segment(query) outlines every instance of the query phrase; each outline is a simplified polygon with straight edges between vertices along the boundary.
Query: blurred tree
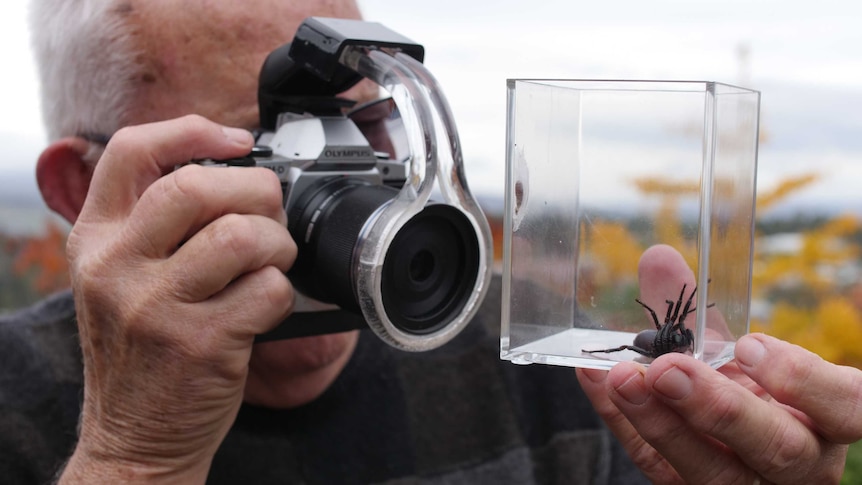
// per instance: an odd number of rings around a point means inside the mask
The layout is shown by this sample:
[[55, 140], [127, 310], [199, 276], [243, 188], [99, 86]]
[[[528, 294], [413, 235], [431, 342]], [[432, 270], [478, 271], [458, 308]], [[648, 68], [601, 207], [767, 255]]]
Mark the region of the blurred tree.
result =
[[784, 302], [776, 303], [769, 319], [765, 321], [752, 319], [752, 331], [762, 331], [804, 347], [816, 353], [825, 359], [838, 364], [856, 366], [862, 365], [862, 315], [852, 302], [842, 296], [831, 296], [818, 303], [816, 309], [807, 309]]
[[46, 224], [44, 235], [32, 237], [25, 240], [16, 257], [12, 269], [20, 277], [32, 277], [32, 285], [37, 292], [44, 295], [68, 287], [69, 283], [68, 264], [65, 255], [66, 231], [56, 223], [49, 220]]
[[700, 193], [700, 181], [671, 181], [660, 178], [650, 177], [640, 177], [632, 181], [635, 188], [645, 195], [659, 197], [660, 203], [657, 213], [654, 218], [655, 224], [654, 231], [656, 240], [672, 246], [678, 250], [690, 267], [696, 267], [697, 259], [697, 251], [696, 240], [688, 239], [684, 235], [678, 212], [679, 199], [683, 197], [698, 197]]
[[0, 233], [0, 312], [16, 309], [38, 299], [39, 295], [33, 288], [28, 278], [22, 278], [11, 269], [14, 265], [15, 258], [24, 242], [21, 238], [10, 236]]
[[636, 272], [638, 261], [643, 251], [643, 246], [629, 231], [624, 224], [618, 222], [597, 220], [588, 226], [583, 223], [581, 227], [582, 244], [598, 264], [599, 272], [593, 275], [593, 284], [604, 285], [610, 282], [621, 281], [628, 281], [635, 282], [637, 277]]
[[757, 194], [756, 203], [758, 214], [762, 214], [769, 209], [792, 194], [808, 186], [817, 181], [820, 177], [818, 174], [812, 172], [808, 173], [787, 177], [782, 180], [771, 190]]
[[860, 224], [855, 215], [847, 214], [828, 221], [819, 228], [808, 230], [801, 233], [801, 247], [798, 252], [770, 255], [759, 253], [757, 270], [754, 275], [755, 287], [765, 289], [791, 285], [805, 286], [818, 295], [825, 296], [835, 291], [835, 274], [839, 268], [858, 259], [860, 254], [860, 247], [850, 238], [860, 229]]
[[[760, 243], [755, 246], [752, 298], [771, 304], [771, 310], [766, 317], [752, 318], [752, 331], [762, 331], [810, 349], [828, 360], [847, 365], [862, 367], [862, 282], [848, 285], [839, 277], [843, 271], [862, 270], [862, 224], [857, 214], [845, 215], [801, 224], [788, 222], [784, 230], [797, 233], [800, 243], [798, 251], [771, 253], [763, 251]], [[691, 267], [696, 268], [696, 241], [684, 236], [677, 212], [682, 197], [697, 197], [701, 185], [695, 181], [671, 181], [646, 177], [633, 180], [634, 187], [645, 195], [658, 197], [660, 202], [655, 217], [654, 238], [678, 248]], [[756, 213], [759, 218], [771, 208], [819, 180], [821, 176], [812, 172], [783, 178], [772, 190], [761, 191], [756, 200]], [[620, 223], [603, 228], [604, 244], [609, 250], [597, 258], [610, 268], [616, 267], [609, 260], [616, 258], [620, 264], [630, 265], [630, 253], [641, 253], [647, 244], [635, 248], [633, 238]], [[593, 226], [603, 227], [595, 221]]]
[[[822, 222], [816, 225], [797, 228], [801, 243], [798, 251], [770, 254], [756, 249], [753, 276], [753, 293], [755, 298], [773, 302], [772, 311], [767, 318], [752, 318], [752, 331], [762, 331], [797, 344], [815, 352], [825, 359], [841, 364], [862, 367], [862, 309], [857, 303], [855, 292], [861, 282], [847, 285], [838, 277], [844, 269], [860, 268], [860, 256], [862, 249], [857, 238], [861, 228], [859, 215], [846, 214]], [[757, 196], [757, 214], [761, 214], [787, 197], [820, 179], [816, 173], [809, 173], [783, 179], [774, 189]]]

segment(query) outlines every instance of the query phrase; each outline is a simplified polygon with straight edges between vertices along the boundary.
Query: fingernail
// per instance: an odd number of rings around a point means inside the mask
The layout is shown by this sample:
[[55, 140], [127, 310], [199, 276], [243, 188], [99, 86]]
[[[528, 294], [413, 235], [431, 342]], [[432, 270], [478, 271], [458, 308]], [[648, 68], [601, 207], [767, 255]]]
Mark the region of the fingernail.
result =
[[243, 145], [248, 145], [254, 142], [251, 133], [248, 131], [243, 129], [223, 126], [222, 130], [227, 139], [233, 143]]
[[663, 373], [654, 383], [654, 389], [666, 397], [673, 400], [678, 400], [686, 397], [691, 393], [693, 386], [692, 382], [689, 376], [680, 369], [674, 366]]
[[601, 383], [606, 379], [607, 375], [607, 371], [594, 369], [588, 369], [584, 368], [580, 370], [581, 374], [594, 383]]
[[615, 391], [625, 400], [634, 405], [641, 405], [649, 398], [649, 392], [644, 383], [643, 375], [639, 373], [636, 373], [619, 386], [615, 387]]
[[736, 344], [734, 354], [739, 364], [748, 367], [754, 367], [762, 360], [766, 353], [766, 348], [757, 338], [746, 336], [741, 338]]

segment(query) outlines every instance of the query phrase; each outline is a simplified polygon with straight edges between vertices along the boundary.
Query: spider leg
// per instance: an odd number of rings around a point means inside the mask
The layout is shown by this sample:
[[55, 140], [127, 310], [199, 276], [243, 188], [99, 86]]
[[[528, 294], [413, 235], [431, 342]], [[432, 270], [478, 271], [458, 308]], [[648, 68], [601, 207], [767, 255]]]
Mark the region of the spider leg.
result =
[[[685, 315], [693, 313], [696, 311], [696, 307], [692, 307]], [[713, 303], [709, 303], [707, 306], [707, 308], [711, 308], [715, 306], [715, 305], [714, 301]]]
[[[679, 325], [682, 325], [687, 315], [696, 311], [696, 307], [691, 307], [698, 287], [695, 287], [688, 299], [682, 313], [679, 317]], [[714, 307], [716, 303], [711, 303], [707, 305], [707, 309], [708, 308]]]
[[635, 346], [631, 345], [623, 345], [616, 348], [597, 350], [588, 350], [582, 349], [582, 353], [609, 353], [621, 351], [626, 350], [631, 350], [647, 357], [654, 357], [651, 352], [645, 349]]
[[693, 350], [692, 347], [694, 343], [694, 336], [692, 330], [684, 327], [682, 327], [682, 333], [684, 340], [687, 344], [685, 348]]
[[660, 325], [656, 314], [654, 310], [650, 307], [642, 302], [638, 299], [635, 299], [635, 301], [647, 310], [651, 315], [655, 325], [656, 329], [660, 329], [662, 325]]
[[664, 322], [665, 327], [668, 323], [672, 322], [671, 321], [671, 315], [673, 310], [674, 302], [671, 300], [665, 300], [665, 301], [668, 306], [667, 313]]
[[[683, 323], [687, 315], [693, 312], [697, 308], [691, 308], [692, 303], [696, 294], [697, 288], [696, 285], [692, 292], [687, 301], [682, 313], [679, 317], [679, 325], [684, 327]], [[685, 284], [683, 288], [685, 288]]]
[[[693, 291], [688, 300], [683, 313], [680, 318], [684, 319], [687, 315], [696, 311], [696, 307], [689, 308], [691, 303], [692, 303], [697, 290], [696, 286]], [[707, 305], [707, 308], [715, 307], [715, 303], [711, 303]], [[711, 278], [707, 279], [707, 283], [711, 283]]]
[[682, 304], [682, 301], [684, 297], [684, 293], [687, 286], [685, 283], [683, 286], [678, 300], [677, 300], [673, 315], [669, 322], [676, 322], [679, 315], [679, 311]]

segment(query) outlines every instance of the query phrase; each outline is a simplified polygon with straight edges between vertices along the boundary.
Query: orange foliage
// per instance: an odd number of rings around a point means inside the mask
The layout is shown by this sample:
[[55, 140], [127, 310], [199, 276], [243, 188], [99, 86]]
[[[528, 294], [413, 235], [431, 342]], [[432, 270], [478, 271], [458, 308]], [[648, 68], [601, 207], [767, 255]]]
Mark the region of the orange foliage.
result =
[[37, 291], [45, 294], [65, 288], [69, 286], [68, 264], [65, 255], [66, 232], [57, 224], [53, 222], [47, 222], [44, 236], [30, 238], [24, 241], [23, 246], [14, 261], [13, 269], [18, 275], [34, 274], [35, 278], [33, 285]]
[[503, 255], [503, 223], [502, 218], [489, 216], [488, 221], [490, 226], [493, 246], [494, 260], [496, 262], [501, 262]]

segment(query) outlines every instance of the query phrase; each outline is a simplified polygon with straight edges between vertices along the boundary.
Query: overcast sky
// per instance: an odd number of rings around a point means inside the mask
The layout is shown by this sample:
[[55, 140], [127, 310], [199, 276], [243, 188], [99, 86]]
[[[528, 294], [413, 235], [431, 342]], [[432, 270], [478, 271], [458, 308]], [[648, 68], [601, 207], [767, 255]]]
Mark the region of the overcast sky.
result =
[[[472, 188], [501, 195], [504, 175], [505, 78], [526, 77], [714, 80], [742, 84], [763, 91], [762, 123], [770, 138], [761, 148], [759, 182], [764, 189], [784, 175], [821, 167], [825, 176], [818, 186], [799, 196], [799, 200], [845, 202], [862, 211], [862, 88], [862, 1], [739, 0], [705, 1], [513, 1], [477, 2], [445, 0], [426, 1], [359, 0], [367, 19], [378, 21], [426, 46], [426, 64], [439, 80], [454, 110], [464, 148]], [[37, 98], [38, 89], [27, 46], [26, 1], [6, 0], [0, 6], [0, 29], [3, 73], [0, 94], [0, 178], [11, 169], [30, 170], [44, 143]], [[739, 49], [749, 52], [746, 61]]]

